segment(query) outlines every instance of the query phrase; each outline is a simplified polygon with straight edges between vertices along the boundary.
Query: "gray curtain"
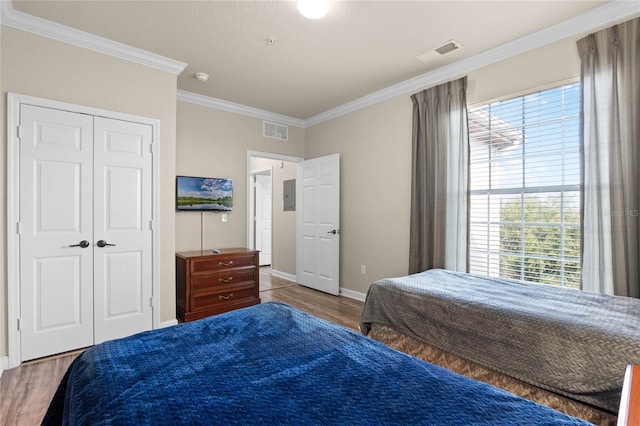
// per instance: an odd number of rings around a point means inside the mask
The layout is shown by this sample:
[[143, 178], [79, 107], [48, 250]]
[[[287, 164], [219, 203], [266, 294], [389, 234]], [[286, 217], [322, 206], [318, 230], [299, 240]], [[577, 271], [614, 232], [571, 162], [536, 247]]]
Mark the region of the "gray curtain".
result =
[[583, 223], [582, 288], [585, 290], [640, 298], [640, 278], [638, 265], [640, 261], [640, 132], [640, 17], [590, 35], [577, 42], [581, 61], [582, 103], [582, 120], [581, 127], [583, 142]]
[[467, 271], [467, 203], [469, 155], [466, 95], [467, 77], [459, 79], [425, 90], [412, 96], [413, 106], [413, 135], [409, 273], [415, 273], [434, 268], [442, 268], [461, 271]]

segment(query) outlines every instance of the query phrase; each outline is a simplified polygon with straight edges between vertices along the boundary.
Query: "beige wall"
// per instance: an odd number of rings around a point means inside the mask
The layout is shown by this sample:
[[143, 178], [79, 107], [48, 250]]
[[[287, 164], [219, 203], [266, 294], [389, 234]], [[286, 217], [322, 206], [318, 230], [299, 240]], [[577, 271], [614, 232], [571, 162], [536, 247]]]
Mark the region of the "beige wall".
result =
[[[7, 92], [11, 92], [75, 104], [148, 117], [160, 120], [160, 185], [162, 189], [160, 197], [160, 305], [161, 321], [175, 320], [174, 257], [174, 203], [175, 155], [176, 79], [175, 75], [17, 30], [2, 26], [0, 46], [1, 55], [0, 86], [2, 101], [2, 114], [4, 118], [7, 102]], [[2, 170], [0, 177], [0, 190], [5, 207], [0, 212], [3, 245], [0, 245], [0, 274], [3, 278], [0, 288], [0, 356], [7, 355], [6, 247], [5, 227], [6, 219], [6, 148], [0, 151]], [[6, 147], [6, 130], [3, 124], [2, 133], [3, 146]]]
[[[407, 274], [409, 251], [408, 240], [409, 232], [411, 145], [412, 118], [411, 101], [408, 96], [402, 96], [307, 129], [307, 159], [335, 153], [341, 153], [340, 286], [355, 291], [365, 293], [372, 282], [381, 278]], [[366, 265], [366, 274], [361, 274], [361, 265]]]
[[252, 157], [250, 166], [252, 170], [256, 170], [269, 167], [272, 169], [272, 180], [273, 188], [272, 195], [273, 201], [272, 210], [273, 214], [272, 233], [272, 270], [296, 276], [296, 211], [283, 211], [283, 183], [285, 180], [296, 179], [297, 169], [297, 163], [263, 158]]
[[580, 61], [577, 50], [576, 42], [573, 38], [559, 41], [512, 58], [477, 70], [469, 73], [467, 99], [469, 105], [484, 104], [507, 97], [512, 97], [529, 92], [533, 89], [543, 89], [571, 79], [578, 80], [580, 75]]
[[[289, 141], [283, 141], [262, 137], [262, 120], [193, 104], [184, 102], [177, 102], [177, 137], [176, 174], [183, 175], [231, 178], [234, 183], [234, 210], [228, 214], [228, 221], [224, 224], [219, 213], [203, 213], [203, 248], [245, 247], [247, 239], [247, 151], [255, 151], [297, 157], [304, 157], [304, 129], [289, 126]], [[176, 251], [201, 250], [201, 214], [197, 212], [176, 212]]]
[[[306, 159], [333, 153], [342, 153], [341, 206], [341, 227], [340, 286], [358, 292], [366, 293], [370, 284], [378, 279], [406, 274], [408, 269], [410, 189], [412, 105], [409, 93], [387, 101], [307, 129], [306, 144]], [[471, 105], [546, 86], [553, 83], [579, 77], [579, 60], [574, 40], [565, 40], [469, 73], [468, 101]], [[360, 265], [366, 265], [366, 275], [360, 274]]]

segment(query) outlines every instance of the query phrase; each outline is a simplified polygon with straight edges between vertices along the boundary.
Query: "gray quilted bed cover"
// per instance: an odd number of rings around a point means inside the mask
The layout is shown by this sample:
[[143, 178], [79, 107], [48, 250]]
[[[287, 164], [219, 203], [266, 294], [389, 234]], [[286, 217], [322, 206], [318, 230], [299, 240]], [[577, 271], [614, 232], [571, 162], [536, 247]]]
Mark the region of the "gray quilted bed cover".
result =
[[510, 280], [475, 276], [457, 272], [435, 269], [418, 274], [381, 280], [373, 284], [368, 292], [360, 322], [362, 333], [367, 335], [372, 323], [383, 324], [435, 346], [525, 382], [613, 412], [617, 412], [626, 364], [640, 364], [640, 299], [605, 295], [547, 285], [533, 284]]

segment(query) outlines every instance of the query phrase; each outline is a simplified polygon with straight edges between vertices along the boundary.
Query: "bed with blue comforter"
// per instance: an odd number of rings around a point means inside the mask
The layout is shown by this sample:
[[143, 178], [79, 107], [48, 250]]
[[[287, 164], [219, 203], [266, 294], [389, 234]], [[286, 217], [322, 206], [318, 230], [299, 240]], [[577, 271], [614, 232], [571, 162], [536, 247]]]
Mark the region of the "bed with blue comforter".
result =
[[396, 351], [353, 331], [313, 316], [281, 303], [266, 303], [197, 321], [143, 333], [127, 338], [106, 342], [87, 350], [74, 361], [62, 380], [43, 421], [44, 425], [126, 425], [295, 424], [369, 425], [392, 424], [465, 425], [588, 425], [584, 422], [486, 384], [470, 379]]

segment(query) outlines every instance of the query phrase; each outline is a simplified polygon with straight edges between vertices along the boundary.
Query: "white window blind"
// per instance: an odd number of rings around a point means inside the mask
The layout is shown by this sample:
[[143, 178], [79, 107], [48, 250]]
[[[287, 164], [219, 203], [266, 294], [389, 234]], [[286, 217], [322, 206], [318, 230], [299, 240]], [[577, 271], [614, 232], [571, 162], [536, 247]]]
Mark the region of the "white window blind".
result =
[[469, 113], [470, 156], [469, 269], [471, 273], [577, 288], [580, 286], [580, 144], [579, 131], [580, 85], [575, 83], [471, 109]]

